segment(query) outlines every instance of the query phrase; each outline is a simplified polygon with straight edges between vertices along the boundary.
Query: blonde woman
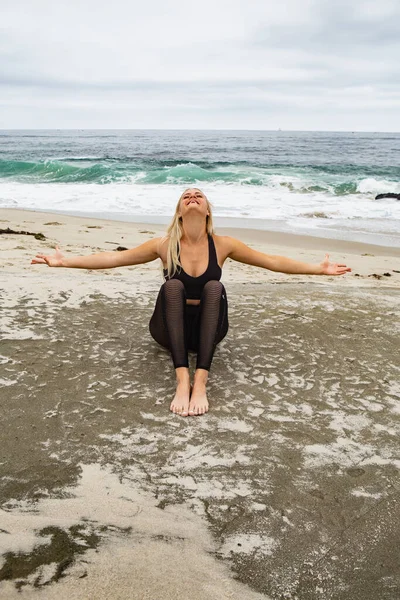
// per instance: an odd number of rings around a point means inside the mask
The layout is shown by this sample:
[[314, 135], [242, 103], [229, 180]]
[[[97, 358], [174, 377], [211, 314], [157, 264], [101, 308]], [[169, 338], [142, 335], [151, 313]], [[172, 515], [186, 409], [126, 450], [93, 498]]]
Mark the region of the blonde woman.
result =
[[[238, 240], [228, 236], [219, 236], [214, 233], [211, 206], [205, 195], [197, 188], [186, 189], [179, 199], [174, 216], [165, 237], [152, 239], [135, 248], [119, 252], [106, 252], [80, 257], [64, 257], [57, 248], [54, 255], [37, 254], [31, 264], [46, 264], [52, 267], [102, 269], [147, 263], [159, 258], [163, 262], [165, 282], [160, 290], [149, 326], [152, 337], [160, 344], [170, 350], [176, 374], [177, 388], [170, 406], [171, 411], [182, 416], [202, 415], [208, 411], [206, 385], [216, 345], [224, 338], [228, 330], [228, 306], [225, 288], [220, 281], [224, 261], [228, 258], [250, 265], [284, 273], [302, 274], [341, 275], [352, 270], [343, 264], [330, 263], [328, 253], [321, 264], [309, 264], [281, 256], [268, 255], [254, 250]], [[196, 368], [192, 387], [190, 383], [188, 349], [197, 352]]]

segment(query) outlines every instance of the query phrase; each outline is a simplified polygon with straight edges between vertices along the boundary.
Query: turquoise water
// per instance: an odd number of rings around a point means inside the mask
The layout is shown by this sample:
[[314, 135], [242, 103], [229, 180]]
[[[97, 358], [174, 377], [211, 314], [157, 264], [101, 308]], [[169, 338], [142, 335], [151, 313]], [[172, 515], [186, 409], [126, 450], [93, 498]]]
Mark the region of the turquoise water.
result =
[[322, 218], [324, 227], [357, 229], [381, 234], [400, 235], [400, 202], [391, 200], [375, 201], [375, 195], [382, 192], [400, 192], [400, 134], [358, 133], [223, 131], [189, 131], [125, 130], [22, 131], [0, 131], [0, 206], [54, 210], [85, 211], [93, 214], [109, 212], [125, 215], [155, 216], [172, 214], [176, 201], [186, 186], [201, 187], [213, 204], [216, 217], [275, 219], [285, 223], [290, 228], [315, 227], [320, 227]]
[[[360, 180], [370, 177], [386, 179], [398, 183], [400, 175], [400, 134], [268, 132], [140, 131], [7, 131], [0, 131], [0, 181], [7, 179], [25, 182], [86, 182], [101, 183], [122, 182], [158, 184], [191, 184], [194, 180], [204, 182], [237, 183], [245, 185], [265, 185], [271, 176], [278, 175], [298, 176], [313, 180], [317, 191], [328, 189], [338, 194], [354, 193]], [[315, 191], [306, 187], [304, 191]]]

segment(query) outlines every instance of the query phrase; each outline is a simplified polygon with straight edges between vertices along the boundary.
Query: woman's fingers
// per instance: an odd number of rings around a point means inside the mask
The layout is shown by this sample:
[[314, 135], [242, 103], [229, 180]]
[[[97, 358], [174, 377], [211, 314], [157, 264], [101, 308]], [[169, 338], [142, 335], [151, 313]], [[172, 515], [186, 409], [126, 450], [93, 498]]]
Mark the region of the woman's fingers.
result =
[[[56, 247], [56, 253], [55, 255], [49, 255], [41, 253], [36, 254], [36, 256], [32, 259], [31, 264], [46, 264], [50, 266], [53, 259], [61, 258], [62, 257], [61, 253], [57, 250], [58, 247]], [[60, 256], [57, 257], [57, 252]]]
[[329, 253], [325, 253], [325, 258], [322, 264], [324, 270], [323, 272], [328, 275], [341, 275], [347, 272], [351, 272], [352, 269], [346, 265], [342, 263], [331, 263], [329, 260]]
[[42, 254], [38, 254], [32, 259], [31, 264], [45, 264], [49, 265], [49, 263], [50, 257], [46, 255]]
[[339, 275], [344, 274], [351, 271], [351, 268], [347, 268], [345, 269], [337, 270], [335, 274]]

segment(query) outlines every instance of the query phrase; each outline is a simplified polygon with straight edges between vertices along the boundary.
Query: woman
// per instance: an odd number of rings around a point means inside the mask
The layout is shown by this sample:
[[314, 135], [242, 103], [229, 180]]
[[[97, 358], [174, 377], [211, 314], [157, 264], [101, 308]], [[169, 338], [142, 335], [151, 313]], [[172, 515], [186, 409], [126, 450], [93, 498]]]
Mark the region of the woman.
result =
[[[174, 217], [165, 237], [152, 239], [135, 248], [119, 252], [106, 252], [80, 257], [64, 257], [58, 249], [54, 255], [38, 254], [31, 264], [46, 264], [53, 267], [100, 269], [142, 264], [160, 258], [163, 264], [165, 281], [160, 290], [149, 327], [151, 334], [156, 341], [170, 350], [176, 374], [177, 386], [175, 395], [170, 406], [171, 411], [182, 416], [201, 415], [208, 411], [206, 385], [215, 347], [225, 336], [228, 330], [227, 298], [224, 286], [220, 282], [223, 264], [228, 257], [240, 262], [278, 272], [298, 274], [340, 275], [352, 270], [342, 264], [330, 263], [328, 253], [320, 265], [309, 264], [279, 256], [268, 255], [254, 250], [235, 238], [214, 234], [211, 206], [205, 195], [197, 188], [186, 189], [178, 201]], [[197, 351], [197, 360], [193, 386], [190, 385], [188, 350]]]

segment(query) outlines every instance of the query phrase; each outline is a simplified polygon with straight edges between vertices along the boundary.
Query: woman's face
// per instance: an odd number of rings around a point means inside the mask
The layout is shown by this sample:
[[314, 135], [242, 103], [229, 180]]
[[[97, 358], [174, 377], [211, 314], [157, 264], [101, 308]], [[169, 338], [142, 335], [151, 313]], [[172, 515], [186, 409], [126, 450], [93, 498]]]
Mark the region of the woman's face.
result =
[[180, 204], [180, 216], [184, 217], [185, 216], [193, 212], [203, 214], [205, 218], [209, 213], [207, 201], [204, 195], [201, 191], [196, 188], [190, 188], [185, 191], [181, 199]]

